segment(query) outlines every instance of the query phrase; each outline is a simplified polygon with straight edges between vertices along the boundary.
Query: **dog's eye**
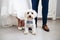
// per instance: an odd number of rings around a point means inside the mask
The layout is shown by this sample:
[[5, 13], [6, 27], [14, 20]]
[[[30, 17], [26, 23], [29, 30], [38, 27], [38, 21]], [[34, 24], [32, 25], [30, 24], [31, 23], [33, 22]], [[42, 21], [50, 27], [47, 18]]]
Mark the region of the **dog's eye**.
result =
[[29, 12], [26, 13], [29, 14]]
[[32, 13], [33, 15], [33, 12]]

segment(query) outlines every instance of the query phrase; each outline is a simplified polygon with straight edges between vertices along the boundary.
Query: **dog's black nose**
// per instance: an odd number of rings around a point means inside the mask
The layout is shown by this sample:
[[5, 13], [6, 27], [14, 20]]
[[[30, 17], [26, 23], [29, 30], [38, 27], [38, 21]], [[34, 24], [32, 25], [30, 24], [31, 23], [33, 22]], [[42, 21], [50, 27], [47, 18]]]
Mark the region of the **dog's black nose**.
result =
[[31, 15], [29, 15], [29, 18], [31, 18]]

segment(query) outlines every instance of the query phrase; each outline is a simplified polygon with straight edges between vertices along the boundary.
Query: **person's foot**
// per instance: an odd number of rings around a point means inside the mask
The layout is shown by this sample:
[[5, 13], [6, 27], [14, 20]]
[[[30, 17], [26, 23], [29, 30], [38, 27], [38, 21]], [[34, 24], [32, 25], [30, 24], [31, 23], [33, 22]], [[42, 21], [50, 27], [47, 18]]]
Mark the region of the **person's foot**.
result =
[[49, 32], [49, 29], [47, 25], [43, 25], [42, 28], [44, 30], [47, 32]]

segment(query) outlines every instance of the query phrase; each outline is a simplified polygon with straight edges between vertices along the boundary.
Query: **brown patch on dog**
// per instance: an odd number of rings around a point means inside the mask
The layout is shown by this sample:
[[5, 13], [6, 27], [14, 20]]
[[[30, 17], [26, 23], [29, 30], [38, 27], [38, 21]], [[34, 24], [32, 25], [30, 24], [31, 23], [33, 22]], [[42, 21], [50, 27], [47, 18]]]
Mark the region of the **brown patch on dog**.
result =
[[25, 23], [24, 24], [24, 20], [22, 20], [18, 18], [17, 17], [18, 23], [18, 27], [24, 27]]

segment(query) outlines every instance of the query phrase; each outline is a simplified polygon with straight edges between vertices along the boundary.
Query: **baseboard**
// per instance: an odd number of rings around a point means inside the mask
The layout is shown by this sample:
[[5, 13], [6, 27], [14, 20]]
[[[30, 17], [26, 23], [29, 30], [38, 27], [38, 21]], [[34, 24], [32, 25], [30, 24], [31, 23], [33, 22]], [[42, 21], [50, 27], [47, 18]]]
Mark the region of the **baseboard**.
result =
[[56, 17], [57, 20], [60, 20], [60, 17]]
[[[38, 20], [42, 20], [42, 18], [38, 18]], [[48, 20], [52, 20], [52, 18], [48, 18]]]
[[[56, 17], [56, 20], [60, 20], [60, 17]], [[38, 20], [42, 20], [42, 18], [38, 18]], [[52, 18], [48, 18], [48, 20], [52, 20]]]

